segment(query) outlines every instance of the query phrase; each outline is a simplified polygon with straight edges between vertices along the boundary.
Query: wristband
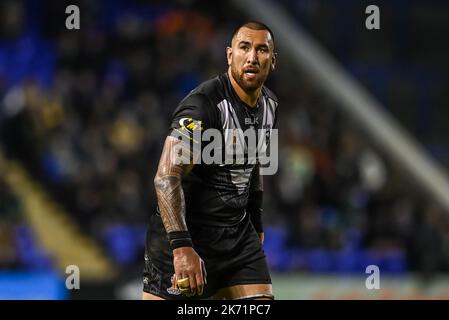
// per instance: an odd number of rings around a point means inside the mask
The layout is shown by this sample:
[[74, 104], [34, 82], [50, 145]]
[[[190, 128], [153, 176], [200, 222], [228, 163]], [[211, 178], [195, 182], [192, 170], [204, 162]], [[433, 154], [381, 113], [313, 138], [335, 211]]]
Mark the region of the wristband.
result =
[[167, 233], [167, 237], [171, 248], [173, 250], [177, 248], [184, 247], [193, 247], [193, 245], [192, 240], [188, 231], [175, 231]]

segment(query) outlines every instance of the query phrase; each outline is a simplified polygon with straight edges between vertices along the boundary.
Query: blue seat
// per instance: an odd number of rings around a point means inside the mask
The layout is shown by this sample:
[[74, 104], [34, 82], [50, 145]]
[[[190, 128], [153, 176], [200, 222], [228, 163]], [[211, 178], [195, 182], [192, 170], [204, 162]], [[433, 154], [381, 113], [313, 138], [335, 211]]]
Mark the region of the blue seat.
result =
[[309, 270], [312, 272], [331, 272], [334, 268], [333, 253], [328, 250], [318, 249], [308, 251], [307, 258]]
[[106, 228], [103, 236], [108, 253], [115, 262], [123, 266], [129, 265], [143, 257], [143, 250], [145, 242], [146, 228], [144, 227], [124, 225], [114, 225]]
[[286, 243], [287, 233], [283, 227], [279, 226], [266, 226], [265, 229], [264, 251], [266, 252], [267, 262], [271, 269], [277, 271], [284, 271], [290, 268], [292, 253], [287, 249], [285, 243]]
[[21, 225], [16, 227], [14, 236], [19, 262], [21, 266], [27, 269], [46, 271], [53, 270], [54, 266], [54, 262], [51, 256], [44, 250], [39, 246], [37, 241], [34, 236], [32, 231], [27, 225]]

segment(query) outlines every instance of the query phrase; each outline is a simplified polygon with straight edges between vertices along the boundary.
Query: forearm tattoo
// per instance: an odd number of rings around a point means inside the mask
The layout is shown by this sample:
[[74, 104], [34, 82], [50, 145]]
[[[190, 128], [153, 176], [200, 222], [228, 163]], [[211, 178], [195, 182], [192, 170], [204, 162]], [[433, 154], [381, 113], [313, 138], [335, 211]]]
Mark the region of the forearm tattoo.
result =
[[185, 219], [185, 202], [184, 195], [181, 183], [183, 175], [187, 174], [191, 169], [194, 166], [190, 164], [177, 164], [176, 161], [177, 153], [176, 155], [177, 144], [182, 142], [173, 137], [167, 137], [160, 160], [156, 176], [154, 181], [158, 204], [162, 220], [167, 233], [174, 231], [186, 231], [187, 227]]

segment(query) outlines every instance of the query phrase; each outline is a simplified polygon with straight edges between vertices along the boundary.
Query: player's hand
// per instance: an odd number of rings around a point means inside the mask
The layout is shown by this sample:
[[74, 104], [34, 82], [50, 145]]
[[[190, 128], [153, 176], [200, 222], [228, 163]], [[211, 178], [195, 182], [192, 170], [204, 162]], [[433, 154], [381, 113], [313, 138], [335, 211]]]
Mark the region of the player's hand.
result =
[[204, 287], [207, 283], [206, 279], [207, 275], [204, 262], [192, 247], [181, 247], [173, 250], [173, 254], [174, 258], [173, 262], [175, 271], [175, 275], [172, 284], [175, 289], [177, 286], [176, 281], [181, 279], [188, 278], [190, 285], [190, 293], [185, 294], [188, 296], [192, 296], [196, 294], [202, 295]]
[[259, 238], [262, 246], [264, 242], [264, 232], [260, 232], [262, 233], [258, 233]]

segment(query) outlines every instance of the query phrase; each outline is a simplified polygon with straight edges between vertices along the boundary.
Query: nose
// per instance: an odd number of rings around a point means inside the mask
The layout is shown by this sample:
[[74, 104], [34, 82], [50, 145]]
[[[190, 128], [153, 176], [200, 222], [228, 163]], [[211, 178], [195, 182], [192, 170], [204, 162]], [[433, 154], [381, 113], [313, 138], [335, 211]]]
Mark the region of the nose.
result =
[[253, 49], [250, 50], [248, 54], [247, 61], [248, 64], [258, 64], [258, 59], [257, 52], [254, 47]]

